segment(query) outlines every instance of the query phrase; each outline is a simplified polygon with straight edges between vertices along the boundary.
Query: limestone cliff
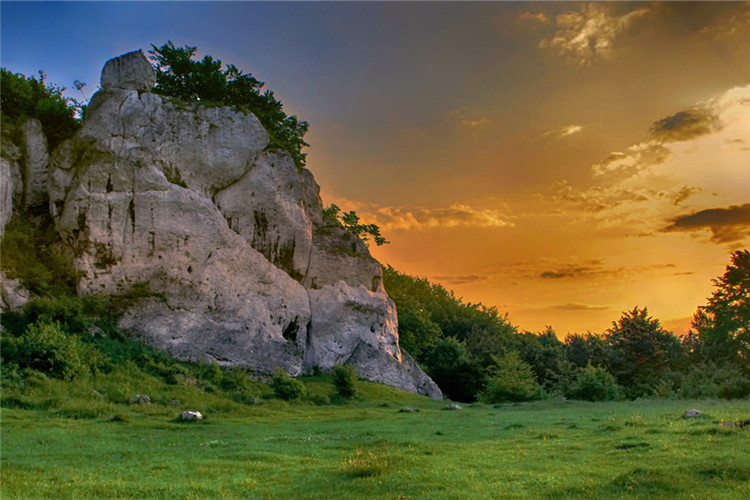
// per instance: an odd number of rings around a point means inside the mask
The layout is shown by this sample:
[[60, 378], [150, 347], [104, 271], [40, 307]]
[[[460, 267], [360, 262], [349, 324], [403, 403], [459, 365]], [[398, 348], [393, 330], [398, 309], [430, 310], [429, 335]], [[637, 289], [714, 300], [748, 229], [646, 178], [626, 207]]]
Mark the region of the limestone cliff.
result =
[[[269, 147], [269, 135], [254, 115], [220, 107], [174, 101], [149, 92], [154, 84], [154, 69], [139, 50], [108, 61], [102, 73], [101, 89], [92, 98], [82, 130], [38, 163], [48, 170], [46, 191], [30, 184], [24, 196], [33, 202], [48, 198], [58, 233], [76, 252], [75, 266], [82, 272], [79, 293], [120, 293], [145, 282], [160, 296], [143, 298], [127, 311], [120, 326], [139, 335], [147, 342], [185, 360], [214, 360], [223, 365], [243, 365], [266, 374], [280, 367], [297, 376], [316, 366], [326, 370], [338, 363], [353, 363], [362, 377], [440, 399], [440, 390], [399, 347], [395, 306], [382, 286], [381, 267], [358, 238], [323, 220], [319, 188], [309, 170], [298, 170], [287, 152]], [[3, 176], [10, 175], [9, 165], [2, 164]]]

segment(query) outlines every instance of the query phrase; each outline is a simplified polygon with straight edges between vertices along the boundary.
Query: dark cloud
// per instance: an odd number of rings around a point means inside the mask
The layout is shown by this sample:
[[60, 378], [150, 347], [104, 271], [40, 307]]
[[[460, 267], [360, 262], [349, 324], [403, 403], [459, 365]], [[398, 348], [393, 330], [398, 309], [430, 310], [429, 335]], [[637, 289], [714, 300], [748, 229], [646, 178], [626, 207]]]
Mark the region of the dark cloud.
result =
[[605, 310], [610, 308], [606, 306], [598, 306], [582, 304], [572, 303], [566, 303], [568, 304], [563, 304], [552, 306], [553, 309], [563, 310], [578, 311], [584, 311]]
[[712, 233], [711, 241], [718, 243], [726, 243], [738, 241], [750, 236], [750, 204], [744, 204], [725, 208], [715, 208], [703, 210], [695, 213], [679, 216], [673, 219], [671, 224], [664, 229], [665, 232], [680, 231], [695, 231], [709, 229]]
[[572, 268], [563, 270], [551, 271], [545, 271], [540, 273], [540, 277], [544, 279], [556, 279], [569, 278], [581, 276], [591, 274], [594, 272], [594, 269], [589, 267], [579, 267], [577, 268]]
[[654, 138], [666, 142], [676, 142], [688, 140], [720, 130], [721, 127], [718, 116], [714, 115], [710, 110], [699, 108], [692, 108], [664, 118], [653, 123], [650, 130]]

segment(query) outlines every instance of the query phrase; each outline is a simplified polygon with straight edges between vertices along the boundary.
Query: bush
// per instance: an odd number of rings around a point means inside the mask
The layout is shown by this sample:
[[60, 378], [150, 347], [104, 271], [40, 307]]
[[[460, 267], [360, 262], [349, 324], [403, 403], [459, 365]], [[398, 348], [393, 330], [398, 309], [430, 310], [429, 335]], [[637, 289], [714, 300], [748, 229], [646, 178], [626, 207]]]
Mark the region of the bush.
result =
[[493, 375], [481, 395], [481, 399], [487, 403], [518, 402], [539, 399], [542, 394], [541, 388], [537, 382], [530, 365], [521, 360], [518, 351], [511, 351], [501, 359], [496, 361], [496, 365], [492, 371]]
[[283, 369], [279, 368], [278, 370], [271, 380], [270, 385], [273, 391], [274, 397], [284, 400], [293, 400], [301, 398], [306, 394], [306, 390], [304, 384], [288, 375]]
[[23, 335], [8, 342], [4, 342], [3, 359], [4, 364], [9, 361], [17, 364], [22, 369], [27, 368], [36, 370], [52, 377], [69, 380], [77, 376], [83, 376], [87, 375], [104, 363], [103, 356], [93, 347], [83, 344], [77, 336], [65, 334], [58, 322], [40, 321], [29, 325]]
[[356, 392], [356, 381], [357, 377], [354, 368], [350, 365], [343, 365], [337, 364], [333, 370], [333, 382], [338, 394], [343, 398], [351, 398], [355, 396]]
[[691, 398], [695, 399], [706, 398], [738, 399], [750, 396], [750, 379], [730, 364], [720, 366], [713, 362], [694, 364], [684, 377], [680, 390], [680, 396], [684, 398]]
[[589, 364], [585, 367], [579, 370], [576, 379], [566, 393], [566, 396], [572, 399], [591, 401], [610, 401], [619, 398], [620, 394], [620, 388], [613, 375], [609, 373], [606, 369]]

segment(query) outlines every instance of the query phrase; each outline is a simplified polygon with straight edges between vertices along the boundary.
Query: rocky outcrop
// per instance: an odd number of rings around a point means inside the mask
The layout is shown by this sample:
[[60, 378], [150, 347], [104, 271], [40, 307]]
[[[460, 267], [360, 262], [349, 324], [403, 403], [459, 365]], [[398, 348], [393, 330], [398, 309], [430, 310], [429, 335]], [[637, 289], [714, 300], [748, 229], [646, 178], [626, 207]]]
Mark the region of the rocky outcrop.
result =
[[24, 208], [43, 205], [47, 202], [47, 182], [49, 161], [48, 144], [40, 122], [35, 119], [29, 119], [21, 127], [23, 138], [24, 157], [22, 173], [24, 191], [23, 195]]
[[76, 252], [76, 266], [82, 273], [80, 293], [122, 293], [136, 288], [153, 292], [134, 303], [124, 316], [120, 325], [140, 335], [144, 340], [184, 360], [213, 360], [223, 365], [242, 365], [270, 375], [280, 366], [294, 376], [318, 367], [329, 370], [337, 363], [353, 363], [361, 377], [439, 399], [440, 390], [399, 347], [395, 306], [382, 287], [381, 268], [361, 241], [339, 227], [323, 221], [319, 188], [308, 170], [299, 171], [286, 151], [268, 148], [268, 134], [254, 115], [225, 108], [175, 102], [149, 92], [154, 83], [154, 73], [142, 52], [134, 52], [107, 62], [102, 75], [102, 89], [92, 98], [82, 131], [56, 149], [49, 163], [48, 196], [58, 232]]

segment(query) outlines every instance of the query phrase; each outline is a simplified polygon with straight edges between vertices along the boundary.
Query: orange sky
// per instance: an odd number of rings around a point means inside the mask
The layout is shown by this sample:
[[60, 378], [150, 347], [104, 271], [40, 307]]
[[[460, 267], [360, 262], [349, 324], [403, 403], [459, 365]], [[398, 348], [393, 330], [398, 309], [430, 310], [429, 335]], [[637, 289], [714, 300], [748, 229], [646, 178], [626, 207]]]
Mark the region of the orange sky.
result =
[[536, 74], [519, 76], [520, 81], [507, 82], [499, 71], [514, 72], [512, 61], [497, 69], [479, 69], [486, 78], [498, 79], [499, 91], [488, 81], [458, 107], [443, 107], [422, 124], [394, 128], [387, 136], [364, 137], [353, 127], [334, 131], [350, 148], [331, 143], [328, 129], [313, 133], [310, 166], [322, 184], [324, 200], [358, 212], [365, 221], [378, 223], [392, 244], [372, 251], [382, 262], [442, 284], [466, 300], [499, 307], [522, 330], [539, 331], [549, 324], [560, 334], [604, 331], [625, 310], [644, 306], [669, 329], [684, 334], [697, 306], [705, 303], [712, 290], [711, 279], [721, 274], [733, 249], [747, 248], [750, 234], [750, 10], [749, 4], [715, 5], [625, 4], [526, 4], [483, 20], [500, 34], [520, 42], [517, 55], [527, 59], [519, 64]]
[[678, 333], [683, 333], [694, 311], [712, 292], [711, 280], [723, 273], [731, 251], [750, 244], [750, 2], [590, 2], [2, 2], [2, 66], [31, 76], [43, 68], [52, 82], [71, 88], [74, 80], [89, 82], [89, 95], [95, 90], [102, 64], [115, 55], [171, 40], [177, 45], [189, 45], [250, 72], [272, 88], [287, 112], [310, 122], [308, 166], [321, 186], [324, 202], [356, 210], [366, 222], [378, 223], [392, 244], [373, 249], [374, 256], [400, 270], [441, 283], [466, 300], [499, 307], [522, 330], [539, 331], [549, 324], [562, 336], [570, 332], [602, 332], [627, 309], [642, 307]]

